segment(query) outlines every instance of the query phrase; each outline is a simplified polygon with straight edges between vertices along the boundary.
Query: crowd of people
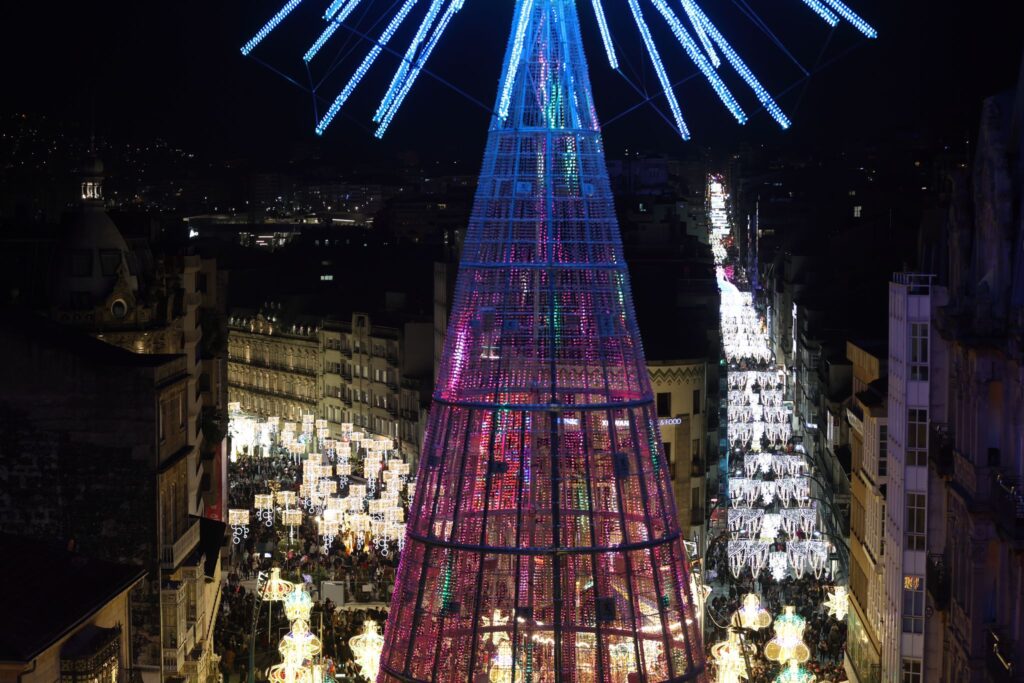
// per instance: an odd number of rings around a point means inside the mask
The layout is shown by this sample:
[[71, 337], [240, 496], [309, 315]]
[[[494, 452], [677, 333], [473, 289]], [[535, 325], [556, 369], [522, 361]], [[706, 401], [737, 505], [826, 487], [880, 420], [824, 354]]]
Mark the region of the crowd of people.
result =
[[[395, 575], [397, 552], [385, 557], [367, 544], [360, 548], [350, 540], [348, 545], [337, 539], [326, 540], [318, 534], [312, 515], [303, 515], [303, 525], [290, 529], [277, 522], [269, 525], [253, 516], [249, 530], [230, 551], [216, 634], [216, 652], [221, 653], [221, 672], [225, 683], [245, 683], [250, 672], [249, 653], [255, 626], [254, 680], [265, 681], [267, 668], [279, 661], [277, 643], [290, 627], [282, 609], [263, 606], [258, 619], [252, 618], [257, 602], [254, 594], [257, 577], [275, 567], [281, 569], [281, 577], [303, 586], [315, 601], [309, 627], [323, 643], [323, 654], [328, 676], [342, 683], [363, 683], [349, 646], [349, 639], [362, 632], [366, 619], [375, 620], [382, 632]], [[231, 508], [252, 508], [254, 494], [267, 493], [269, 481], [280, 490], [298, 490], [301, 478], [301, 465], [289, 456], [262, 458], [241, 458], [231, 465], [228, 499]], [[344, 596], [344, 605], [339, 605], [319, 593], [323, 581], [332, 582], [333, 592]]]

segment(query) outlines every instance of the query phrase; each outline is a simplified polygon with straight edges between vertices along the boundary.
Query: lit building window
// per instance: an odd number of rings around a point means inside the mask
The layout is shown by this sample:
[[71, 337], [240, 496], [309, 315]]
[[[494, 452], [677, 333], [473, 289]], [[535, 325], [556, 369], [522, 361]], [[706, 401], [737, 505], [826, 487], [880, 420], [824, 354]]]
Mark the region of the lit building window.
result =
[[853, 208], [853, 218], [862, 218], [862, 211], [863, 207], [860, 205], [855, 205]]
[[924, 589], [923, 582], [920, 576], [904, 576], [903, 597], [903, 609], [902, 632], [918, 634], [923, 633], [924, 613]]

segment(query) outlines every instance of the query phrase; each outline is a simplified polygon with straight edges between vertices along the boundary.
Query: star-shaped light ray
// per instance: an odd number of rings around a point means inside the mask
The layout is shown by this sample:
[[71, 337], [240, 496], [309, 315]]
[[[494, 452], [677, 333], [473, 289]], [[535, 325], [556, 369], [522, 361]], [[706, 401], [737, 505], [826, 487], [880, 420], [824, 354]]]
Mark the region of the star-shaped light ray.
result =
[[849, 601], [848, 590], [842, 586], [836, 586], [829, 594], [824, 604], [827, 610], [829, 615], [840, 621], [845, 620], [848, 613]]

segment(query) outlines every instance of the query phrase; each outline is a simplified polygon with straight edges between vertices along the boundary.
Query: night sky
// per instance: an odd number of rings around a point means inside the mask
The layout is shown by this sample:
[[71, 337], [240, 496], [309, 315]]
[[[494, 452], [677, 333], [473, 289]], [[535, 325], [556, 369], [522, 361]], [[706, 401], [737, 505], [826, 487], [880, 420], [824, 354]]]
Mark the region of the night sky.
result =
[[[396, 59], [384, 55], [324, 139], [314, 137], [311, 97], [257, 62], [243, 58], [237, 49], [280, 5], [282, 0], [186, 0], [174, 3], [116, 1], [97, 3], [16, 3], [6, 8], [0, 42], [5, 70], [4, 111], [47, 115], [71, 127], [90, 128], [94, 110], [97, 132], [112, 139], [137, 140], [158, 135], [180, 145], [220, 156], [271, 157], [317, 148], [342, 158], [392, 154], [412, 148], [423, 156], [477, 162], [489, 114], [468, 97], [492, 104], [512, 11], [512, 0], [467, 0], [428, 66], [469, 95], [462, 95], [423, 75], [382, 143], [372, 138], [369, 118], [393, 71]], [[691, 79], [677, 91], [696, 143], [722, 147], [742, 140], [813, 145], [879, 139], [917, 129], [944, 136], [974, 135], [980, 98], [1011, 86], [1017, 75], [1024, 35], [1004, 0], [851, 0], [850, 5], [876, 26], [882, 38], [869, 42], [844, 21], [834, 33], [798, 0], [747, 0], [803, 65], [814, 71], [809, 79], [737, 10], [743, 0], [706, 0], [706, 8], [795, 121], [795, 130], [782, 134], [762, 110], [744, 129], [737, 127], [700, 77]], [[611, 121], [642, 98], [622, 78], [607, 68], [589, 1], [578, 0], [598, 108], [612, 155], [626, 147], [679, 153], [686, 148], [648, 106]], [[308, 0], [255, 52], [262, 60], [306, 82], [301, 56], [323, 25], [319, 17], [326, 0]], [[656, 86], [624, 0], [604, 0], [627, 71], [640, 88]], [[357, 48], [323, 84], [321, 97], [331, 100], [368, 47], [343, 28], [315, 65], [322, 66], [352, 45]], [[676, 81], [695, 71], [650, 4], [643, 4], [671, 74]], [[354, 16], [367, 29], [393, 4], [393, 0], [365, 0]], [[743, 84], [733, 79], [734, 90], [751, 112], [758, 104]], [[403, 49], [409, 37], [402, 32], [392, 44]]]

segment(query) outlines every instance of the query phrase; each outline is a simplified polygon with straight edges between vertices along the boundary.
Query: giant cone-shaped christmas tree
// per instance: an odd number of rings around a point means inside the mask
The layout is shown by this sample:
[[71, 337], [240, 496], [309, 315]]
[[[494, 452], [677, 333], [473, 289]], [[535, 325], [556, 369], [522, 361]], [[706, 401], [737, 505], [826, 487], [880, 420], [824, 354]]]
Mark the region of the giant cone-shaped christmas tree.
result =
[[426, 681], [476, 683], [619, 681], [626, 683], [696, 680], [703, 670], [703, 655], [690, 580], [633, 305], [580, 35], [575, 0], [519, 0], [516, 11], [526, 18], [513, 31], [496, 110], [509, 113], [493, 120], [463, 254], [455, 299], [420, 465], [412, 512], [387, 626], [379, 681]]

